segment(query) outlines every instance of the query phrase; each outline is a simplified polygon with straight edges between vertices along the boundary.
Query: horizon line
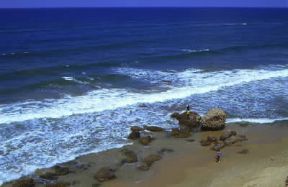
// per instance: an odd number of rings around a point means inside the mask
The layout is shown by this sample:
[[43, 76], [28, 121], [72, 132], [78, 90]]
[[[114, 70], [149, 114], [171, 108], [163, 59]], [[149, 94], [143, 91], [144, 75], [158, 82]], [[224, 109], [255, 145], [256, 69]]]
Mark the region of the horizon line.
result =
[[287, 9], [288, 7], [282, 7], [274, 6], [276, 7], [262, 6], [103, 6], [99, 7], [95, 6], [96, 7], [76, 6], [63, 6], [55, 7], [52, 6], [48, 7], [0, 7], [0, 9], [63, 9], [67, 8], [67, 9], [71, 8], [71, 9], [75, 8], [75, 9], [79, 8], [86, 9], [95, 9], [97, 8], [102, 9], [113, 8], [117, 8], [121, 9], [122, 8], [132, 9], [136, 8], [134, 9], [140, 8], [138, 9], [145, 8], [184, 8], [182, 9], [188, 8], [186, 9], [195, 8], [229, 8], [247, 8], [266, 9]]

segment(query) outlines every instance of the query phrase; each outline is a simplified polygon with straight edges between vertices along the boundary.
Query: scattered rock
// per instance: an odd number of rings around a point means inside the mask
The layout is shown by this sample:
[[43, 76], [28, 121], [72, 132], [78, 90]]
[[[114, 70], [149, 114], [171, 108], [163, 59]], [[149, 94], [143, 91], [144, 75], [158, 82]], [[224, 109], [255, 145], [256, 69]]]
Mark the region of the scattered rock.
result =
[[213, 143], [218, 143], [218, 142], [217, 138], [208, 136], [207, 135], [206, 139], [202, 139], [200, 142], [201, 145], [204, 146], [209, 146]]
[[191, 136], [191, 131], [187, 128], [172, 128], [171, 135], [172, 136], [176, 138], [187, 138]]
[[159, 154], [170, 153], [175, 151], [173, 149], [163, 148], [159, 151]]
[[148, 167], [150, 167], [155, 161], [159, 161], [162, 157], [160, 155], [156, 154], [152, 154], [148, 156], [146, 156], [143, 160], [143, 162], [147, 164]]
[[58, 166], [59, 165], [55, 166], [49, 169], [45, 170], [40, 170], [36, 171], [36, 173], [40, 178], [48, 180], [55, 180], [60, 176], [66, 175], [70, 173], [70, 169], [68, 167]]
[[142, 171], [146, 171], [150, 169], [150, 168], [146, 163], [142, 162], [137, 168]]
[[67, 167], [65, 167], [57, 165], [53, 167], [54, 171], [55, 171], [55, 175], [60, 176], [66, 175], [70, 173], [70, 169]]
[[221, 130], [225, 128], [225, 124], [227, 116], [227, 114], [221, 109], [216, 108], [208, 111], [206, 115], [202, 118], [202, 124], [201, 129], [207, 131], [212, 131]]
[[100, 169], [99, 169], [97, 173], [95, 174], [94, 178], [98, 180], [100, 182], [102, 182], [114, 179], [116, 178], [115, 171], [115, 170], [108, 167], [104, 167]]
[[246, 136], [242, 135], [238, 135], [236, 136], [232, 136], [228, 139], [227, 139], [223, 142], [227, 145], [231, 145], [239, 142], [246, 141], [247, 140]]
[[146, 136], [140, 137], [139, 141], [142, 145], [146, 145], [150, 144], [151, 140], [152, 142], [152, 137], [148, 135], [149, 136]]
[[288, 175], [285, 182], [286, 187], [288, 187]]
[[195, 142], [195, 139], [189, 139], [185, 141], [191, 142]]
[[35, 183], [33, 179], [29, 178], [22, 178], [24, 179], [20, 179], [16, 181], [12, 184], [12, 187], [35, 187]]
[[152, 132], [160, 132], [164, 131], [164, 128], [163, 128], [156, 126], [144, 126], [144, 129]]
[[248, 154], [249, 152], [249, 150], [247, 149], [243, 149], [239, 151], [236, 153], [243, 154]]
[[226, 131], [228, 132], [224, 132], [219, 138], [219, 140], [224, 141], [229, 138], [232, 137], [232, 136], [238, 134], [234, 131]]
[[137, 156], [138, 155], [134, 152], [133, 151], [124, 149], [123, 151], [122, 149], [122, 152], [125, 157], [124, 162], [129, 163], [133, 163], [138, 161]]
[[70, 185], [66, 183], [57, 183], [53, 184], [47, 184], [46, 187], [69, 187]]
[[133, 131], [129, 134], [128, 139], [135, 140], [139, 139], [140, 137], [140, 132], [138, 131]]
[[226, 144], [222, 142], [218, 143], [215, 143], [211, 148], [211, 150], [216, 151], [218, 151], [222, 149], [226, 146]]

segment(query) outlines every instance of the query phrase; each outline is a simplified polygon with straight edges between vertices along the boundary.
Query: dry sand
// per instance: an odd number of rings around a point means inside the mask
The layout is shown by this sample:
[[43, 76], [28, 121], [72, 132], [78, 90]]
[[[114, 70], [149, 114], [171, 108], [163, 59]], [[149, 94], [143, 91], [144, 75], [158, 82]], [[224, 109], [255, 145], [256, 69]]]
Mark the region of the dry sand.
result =
[[174, 150], [171, 152], [166, 152], [162, 154], [162, 159], [154, 163], [148, 171], [140, 171], [137, 167], [140, 163], [120, 164], [123, 157], [119, 149], [115, 149], [96, 154], [92, 154], [80, 157], [73, 161], [63, 164], [73, 170], [69, 175], [58, 177], [58, 182], [68, 182], [74, 186], [85, 187], [98, 186], [99, 182], [94, 179], [94, 175], [100, 167], [107, 166], [117, 168], [116, 174], [117, 178], [113, 180], [102, 183], [101, 187], [168, 187], [236, 187], [240, 186], [251, 187], [285, 187], [285, 181], [288, 174], [288, 125], [256, 125], [243, 127], [239, 125], [229, 125], [225, 130], [235, 130], [239, 134], [247, 135], [248, 141], [241, 142], [225, 148], [222, 151], [224, 155], [220, 163], [215, 162], [215, 152], [206, 147], [201, 146], [199, 141], [208, 135], [213, 136], [218, 136], [223, 132], [201, 132], [195, 133], [189, 138], [178, 139], [167, 136], [167, 133], [152, 133], [156, 139], [148, 146], [141, 145], [137, 142], [130, 146], [125, 147], [136, 152], [140, 162], [146, 155], [158, 153], [163, 148]]

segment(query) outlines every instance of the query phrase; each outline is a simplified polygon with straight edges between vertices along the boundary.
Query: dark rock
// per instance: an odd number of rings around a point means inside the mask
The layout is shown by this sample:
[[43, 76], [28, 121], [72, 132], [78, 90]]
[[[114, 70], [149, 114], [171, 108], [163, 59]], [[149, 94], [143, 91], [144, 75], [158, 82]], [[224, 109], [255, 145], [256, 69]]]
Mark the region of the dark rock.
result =
[[133, 131], [129, 134], [128, 139], [135, 140], [140, 138], [140, 132], [138, 131]]
[[224, 148], [226, 145], [226, 144], [222, 142], [220, 143], [215, 143], [211, 148], [211, 150], [216, 151], [218, 151]]
[[139, 132], [145, 130], [141, 127], [137, 126], [131, 126], [130, 129], [132, 132]]
[[185, 141], [191, 142], [195, 142], [195, 139], [189, 139]]
[[102, 182], [114, 179], [116, 178], [115, 172], [116, 171], [108, 167], [104, 167], [100, 169], [99, 169], [97, 173], [95, 174], [94, 178], [98, 180], [100, 182]]
[[187, 138], [191, 136], [191, 131], [187, 128], [172, 128], [171, 135], [172, 136], [176, 138]]
[[216, 108], [214, 109], [209, 110], [207, 114], [202, 118], [202, 124], [201, 129], [207, 131], [212, 131], [221, 130], [225, 128], [225, 124], [227, 116], [227, 114], [221, 109]]
[[159, 154], [170, 153], [175, 151], [173, 149], [163, 148], [159, 151]]
[[130, 150], [128, 150], [124, 149], [123, 151], [122, 149], [122, 152], [125, 157], [124, 162], [129, 163], [133, 163], [138, 161], [136, 153]]
[[239, 151], [236, 153], [243, 154], [248, 154], [249, 152], [249, 150], [248, 149], [244, 149]]
[[148, 135], [149, 136], [146, 136], [140, 137], [139, 142], [143, 145], [147, 145], [151, 143], [152, 139], [152, 137]]
[[236, 136], [232, 136], [228, 139], [227, 139], [224, 141], [226, 145], [231, 145], [239, 142], [246, 141], [247, 140], [246, 136], [240, 135]]
[[202, 146], [209, 146], [213, 143], [216, 143], [217, 145], [218, 141], [216, 137], [212, 137], [208, 136], [206, 138], [201, 140], [200, 143]]
[[[230, 131], [226, 132], [224, 132], [219, 138], [219, 140], [224, 141], [227, 139], [228, 139], [233, 136], [234, 133], [232, 133], [233, 131], [232, 132]], [[235, 131], [234, 130], [234, 132], [235, 132]]]
[[35, 183], [33, 179], [29, 178], [22, 178], [24, 179], [20, 179], [16, 181], [12, 184], [12, 187], [35, 187]]
[[164, 131], [164, 128], [163, 128], [156, 126], [144, 126], [144, 129], [152, 132], [159, 132]]
[[176, 113], [174, 113], [170, 116], [173, 118], [177, 119], [179, 123], [180, 126], [184, 126], [190, 128], [190, 129], [199, 127], [201, 123], [201, 116], [195, 112], [192, 112], [192, 111], [188, 113], [186, 112], [180, 113], [182, 114]]
[[176, 119], [180, 117], [180, 114], [177, 112], [175, 112], [171, 114], [171, 118], [176, 118]]
[[57, 183], [53, 184], [46, 184], [46, 187], [69, 187], [70, 185], [66, 183]]
[[143, 163], [140, 164], [137, 168], [142, 171], [146, 171], [150, 169], [150, 168], [147, 164], [143, 162]]
[[45, 170], [40, 170], [36, 171], [36, 173], [40, 178], [48, 180], [55, 180], [60, 176], [66, 175], [70, 173], [70, 169], [68, 167], [58, 166], [59, 165], [55, 166], [49, 169]]
[[147, 164], [147, 166], [151, 167], [150, 166], [156, 161], [159, 161], [162, 157], [160, 155], [156, 154], [152, 154], [148, 156], [146, 156], [143, 160], [143, 162]]
[[92, 184], [92, 187], [100, 187], [101, 184], [100, 184], [94, 183], [96, 184]]
[[55, 174], [55, 175], [60, 176], [66, 175], [70, 173], [70, 169], [67, 167], [59, 166], [57, 165], [53, 167]]
[[41, 178], [47, 180], [56, 180], [58, 177], [54, 174], [56, 173], [49, 172], [45, 172], [41, 174], [39, 174], [40, 179]]
[[285, 182], [285, 184], [286, 186], [284, 187], [288, 187], [288, 175]]

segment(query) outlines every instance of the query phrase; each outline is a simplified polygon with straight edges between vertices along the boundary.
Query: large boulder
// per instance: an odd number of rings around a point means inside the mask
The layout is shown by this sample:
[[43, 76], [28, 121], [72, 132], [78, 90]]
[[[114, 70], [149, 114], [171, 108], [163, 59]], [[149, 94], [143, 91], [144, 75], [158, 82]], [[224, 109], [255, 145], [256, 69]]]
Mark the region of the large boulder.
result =
[[188, 115], [187, 112], [184, 112], [180, 114], [181, 113], [174, 113], [170, 116], [175, 119], [178, 120], [180, 126], [184, 126], [190, 128], [190, 129], [199, 127], [201, 123], [201, 117], [198, 113], [190, 111]]
[[223, 110], [218, 108], [214, 108], [214, 109], [209, 110], [206, 115], [202, 118], [202, 124], [201, 129], [207, 131], [212, 131], [221, 130], [225, 128], [225, 124], [227, 116], [227, 115]]
[[179, 127], [181, 128], [172, 128], [171, 132], [171, 136], [175, 137], [176, 138], [187, 138], [191, 136], [191, 132], [189, 128], [183, 128]]
[[100, 169], [99, 169], [97, 173], [95, 174], [94, 178], [100, 182], [102, 182], [114, 179], [116, 178], [115, 171], [114, 169], [108, 167], [104, 167]]
[[33, 179], [29, 178], [22, 178], [24, 179], [20, 179], [16, 181], [12, 184], [12, 187], [34, 187], [35, 185], [35, 183]]

